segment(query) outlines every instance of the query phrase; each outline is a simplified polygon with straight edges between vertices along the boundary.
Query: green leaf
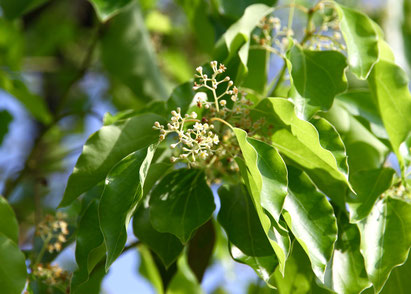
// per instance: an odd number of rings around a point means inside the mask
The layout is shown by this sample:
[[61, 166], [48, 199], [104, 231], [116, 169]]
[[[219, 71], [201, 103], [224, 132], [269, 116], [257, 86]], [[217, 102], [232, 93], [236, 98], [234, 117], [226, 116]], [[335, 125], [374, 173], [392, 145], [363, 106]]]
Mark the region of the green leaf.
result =
[[2, 293], [13, 294], [21, 294], [24, 289], [26, 282], [27, 275], [27, 271], [25, 261], [25, 257], [16, 244], [4, 234], [0, 233], [0, 281], [1, 289]]
[[380, 292], [393, 268], [402, 264], [406, 261], [411, 244], [411, 205], [404, 201], [390, 197], [386, 197], [376, 203], [368, 217], [363, 220], [358, 224], [361, 235], [361, 250], [364, 257], [367, 273], [374, 286], [376, 293]]
[[178, 106], [179, 107], [181, 108], [182, 114], [186, 113], [192, 101], [195, 94], [194, 90], [193, 89], [193, 81], [189, 81], [182, 84], [173, 89], [172, 93], [167, 101], [167, 107], [168, 111], [176, 110]]
[[7, 0], [0, 0], [0, 5], [5, 16], [9, 19], [13, 19], [21, 16], [26, 13], [27, 13], [42, 4], [48, 0], [15, 0], [11, 1]]
[[[223, 55], [219, 51], [223, 45], [228, 51], [228, 56], [220, 56], [216, 59], [225, 59], [224, 63], [228, 64], [230, 60], [238, 55], [242, 65], [242, 71], [247, 71], [248, 56], [251, 37], [252, 32], [263, 17], [270, 14], [274, 9], [263, 4], [253, 4], [246, 8], [241, 18], [236, 22], [226, 31], [217, 45], [217, 55]], [[238, 4], [234, 5], [238, 7]]]
[[360, 251], [360, 235], [357, 225], [349, 223], [348, 218], [343, 211], [338, 211], [338, 239], [336, 243], [332, 258], [327, 266], [325, 277], [325, 285], [330, 289], [337, 293], [352, 294], [356, 294], [360, 292], [371, 285], [366, 272], [364, 263], [364, 259]]
[[386, 190], [391, 186], [395, 172], [392, 168], [382, 168], [381, 169], [363, 170], [350, 175], [350, 181], [357, 192], [357, 195], [350, 194], [347, 198], [347, 203], [349, 207], [350, 217], [350, 222], [357, 222], [368, 216], [377, 200], [382, 194]]
[[272, 6], [277, 3], [277, 0], [248, 0], [234, 1], [234, 2], [230, 0], [218, 0], [219, 8], [219, 12], [233, 19], [235, 19], [240, 18], [248, 7], [258, 3], [265, 4], [268, 6]]
[[75, 291], [71, 290], [73, 294], [98, 294], [100, 293], [101, 285], [102, 281], [105, 276], [106, 273], [103, 265], [98, 265], [92, 272], [88, 281], [80, 285]]
[[345, 69], [347, 66], [345, 56], [341, 53], [337, 51], [313, 51], [305, 49], [298, 45], [294, 45], [286, 54], [288, 60], [287, 65], [292, 78], [292, 83], [300, 95], [307, 100], [306, 104], [320, 110], [328, 110], [331, 106], [336, 95], [344, 91], [347, 87], [347, 83], [345, 75]]
[[411, 259], [409, 255], [407, 261], [401, 266], [394, 268], [391, 273], [381, 293], [384, 294], [407, 294], [411, 288]]
[[136, 208], [139, 201], [143, 194], [143, 185], [156, 148], [156, 146], [152, 145], [147, 148], [144, 148], [134, 152], [124, 158], [111, 169], [105, 180], [105, 187], [99, 205], [99, 217], [100, 227], [103, 234], [107, 252], [106, 267], [106, 272], [115, 259], [121, 254], [127, 239], [127, 227]]
[[386, 60], [380, 60], [374, 67], [368, 79], [369, 85], [372, 93], [379, 107], [381, 117], [388, 134], [393, 150], [396, 154], [400, 163], [401, 168], [404, 169], [404, 162], [399, 149], [401, 145], [411, 133], [411, 95], [408, 87], [409, 83], [406, 73], [398, 66]]
[[317, 294], [330, 293], [329, 291], [317, 286], [314, 275], [311, 269], [310, 262], [301, 246], [298, 243], [294, 241], [291, 256], [288, 258], [284, 276], [277, 269], [270, 279], [270, 283], [275, 286], [280, 294], [303, 294], [310, 293]]
[[150, 207], [150, 220], [153, 226], [157, 231], [165, 233], [171, 233], [178, 237], [184, 245], [190, 239], [194, 231], [209, 220], [215, 208], [214, 200], [212, 192], [206, 182], [203, 171], [192, 169], [179, 169], [168, 174], [160, 181], [152, 191], [149, 203]]
[[272, 287], [273, 286], [269, 283], [270, 279], [278, 265], [278, 261], [275, 254], [270, 255], [266, 256], [252, 256], [245, 254], [237, 247], [231, 244], [230, 245], [230, 253], [233, 259], [239, 262], [247, 265], [254, 269], [258, 276], [266, 282], [268, 286]]
[[216, 233], [212, 219], [205, 224], [198, 229], [189, 243], [187, 253], [188, 263], [192, 271], [200, 284], [202, 280], [204, 275], [204, 274], [212, 259], [216, 238]]
[[178, 268], [177, 272], [172, 279], [170, 283], [166, 292], [168, 294], [176, 294], [193, 293], [200, 294], [204, 293], [202, 289], [195, 276], [191, 270], [188, 264], [186, 256], [182, 255], [178, 260], [177, 264]]
[[336, 220], [333, 209], [324, 194], [318, 191], [306, 174], [294, 168], [289, 167], [289, 192], [285, 201], [283, 214], [288, 226], [309, 257], [311, 262], [313, 271], [320, 280], [324, 282], [324, 276], [327, 263], [331, 258], [335, 243], [337, 239], [337, 227]]
[[[297, 117], [294, 110], [294, 104], [286, 99], [280, 98], [268, 98], [261, 101], [252, 111], [252, 115], [255, 119], [264, 117], [268, 126], [273, 128], [266, 130], [272, 141], [272, 145], [281, 152], [279, 153], [286, 157], [303, 168], [311, 177], [316, 176], [316, 179], [327, 178], [327, 182], [314, 180], [318, 186], [320, 190], [326, 190], [332, 183], [336, 183], [345, 187], [350, 187], [348, 180], [348, 176], [340, 167], [342, 162], [338, 162], [331, 151], [324, 149], [323, 144], [333, 146], [332, 143], [323, 143], [327, 139], [322, 137], [322, 145], [320, 142], [319, 133], [312, 124]], [[340, 204], [344, 202], [344, 198], [339, 191], [331, 193], [326, 194]], [[334, 134], [331, 138], [338, 141]], [[328, 128], [333, 128], [329, 124]]]
[[52, 118], [50, 112], [43, 98], [30, 92], [27, 88], [23, 81], [19, 79], [15, 79], [8, 77], [6, 73], [0, 70], [0, 88], [3, 89], [9, 93], [22, 103], [28, 111], [32, 114], [34, 118], [45, 124], [51, 123]]
[[[145, 28], [144, 20], [135, 0], [133, 3], [111, 20], [101, 39], [101, 56], [103, 64], [114, 80], [120, 81], [130, 88], [137, 97], [146, 101], [153, 99], [160, 100], [165, 100], [168, 96], [168, 90], [165, 84], [165, 81], [157, 65], [156, 56], [152, 47], [149, 35]], [[110, 3], [119, 3], [114, 1], [110, 1]]]
[[119, 0], [115, 1], [105, 0], [90, 0], [96, 11], [96, 13], [100, 20], [104, 22], [106, 21], [120, 12], [121, 12], [121, 9], [128, 5], [128, 4], [132, 2], [131, 0]]
[[276, 259], [272, 248], [265, 232], [262, 226], [257, 212], [254, 206], [251, 198], [244, 186], [240, 184], [235, 186], [221, 186], [218, 191], [221, 203], [221, 207], [218, 216], [218, 221], [226, 231], [229, 241], [241, 250], [245, 255], [258, 257], [261, 256], [272, 256]]
[[149, 281], [154, 288], [158, 294], [164, 294], [162, 278], [157, 268], [154, 260], [148, 247], [141, 244], [138, 247], [140, 255], [140, 260], [139, 273]]
[[256, 49], [258, 50], [250, 50], [249, 53], [247, 65], [248, 71], [247, 75], [242, 86], [243, 87], [251, 89], [262, 95], [266, 95], [266, 89], [268, 77], [269, 65], [270, 56], [270, 52], [266, 50]]
[[379, 57], [378, 42], [378, 35], [370, 18], [362, 13], [336, 3], [336, 6], [340, 20], [340, 28], [344, 38], [347, 47], [348, 59], [351, 71], [358, 77], [361, 79], [366, 79], [377, 61]]
[[100, 230], [98, 215], [98, 201], [93, 199], [86, 209], [79, 222], [76, 240], [76, 249], [75, 253], [78, 269], [73, 273], [73, 277], [71, 281], [71, 288], [74, 293], [84, 284], [89, 280], [91, 273], [97, 264], [99, 262], [104, 258], [105, 254], [104, 238]]
[[74, 200], [84, 192], [88, 190], [104, 179], [112, 167], [123, 158], [129, 154], [139, 149], [143, 148], [156, 141], [158, 137], [158, 133], [151, 128], [155, 121], [164, 122], [163, 118], [149, 113], [136, 116], [125, 120], [119, 121], [111, 125], [104, 126], [98, 131], [90, 136], [83, 148], [83, 151], [78, 160], [71, 176], [69, 177], [66, 189], [60, 206], [67, 206]]
[[12, 115], [7, 111], [5, 110], [1, 110], [0, 113], [0, 146], [2, 143], [4, 138], [7, 134], [9, 130], [9, 126], [13, 119]]
[[0, 233], [4, 235], [6, 237], [10, 239], [15, 243], [18, 244], [19, 234], [19, 228], [17, 220], [14, 212], [12, 208], [8, 203], [5, 198], [3, 198], [0, 194]]
[[133, 217], [133, 231], [135, 235], [139, 240], [145, 244], [158, 255], [161, 260], [167, 269], [174, 262], [180, 254], [183, 249], [183, 246], [177, 237], [170, 233], [162, 233], [155, 230], [150, 222], [149, 209], [142, 203], [137, 209]]
[[[284, 163], [276, 150], [271, 146], [262, 142], [247, 137], [246, 131], [234, 127], [234, 132], [241, 149], [244, 158], [244, 162], [238, 158], [237, 161], [243, 178], [247, 186], [259, 220], [266, 235], [279, 260], [281, 271], [283, 271], [290, 247], [290, 240], [287, 231], [278, 224], [279, 218], [279, 213], [281, 212], [286, 194], [287, 174]], [[263, 210], [263, 207], [268, 212], [268, 216]]]

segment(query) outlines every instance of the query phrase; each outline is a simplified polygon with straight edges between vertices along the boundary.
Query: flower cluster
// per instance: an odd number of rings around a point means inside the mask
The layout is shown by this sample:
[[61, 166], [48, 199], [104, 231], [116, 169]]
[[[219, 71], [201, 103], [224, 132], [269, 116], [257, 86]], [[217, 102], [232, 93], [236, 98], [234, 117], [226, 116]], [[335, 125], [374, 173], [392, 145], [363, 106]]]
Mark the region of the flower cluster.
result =
[[406, 188], [403, 184], [399, 183], [394, 185], [380, 196], [383, 198], [388, 196], [400, 198], [409, 201], [411, 201], [411, 195], [410, 191], [406, 189]]
[[[215, 145], [218, 145], [219, 141], [218, 135], [213, 132], [214, 124], [202, 123], [196, 119], [197, 115], [194, 111], [190, 115], [186, 114], [185, 117], [182, 117], [180, 108], [170, 113], [172, 114], [171, 123], [167, 123], [167, 129], [157, 121], [152, 128], [160, 130], [160, 141], [165, 139], [168, 134], [173, 133], [177, 133], [178, 142], [170, 145], [171, 149], [175, 149], [178, 145], [183, 152], [177, 157], [171, 157], [171, 161], [174, 162], [180, 159], [187, 159], [191, 165], [195, 165], [196, 159], [198, 158], [202, 160], [206, 159], [215, 152]], [[191, 127], [185, 129], [185, 124], [195, 122]]]
[[50, 286], [63, 285], [65, 285], [69, 279], [69, 273], [57, 265], [53, 265], [47, 264], [48, 265], [38, 264], [33, 270], [33, 275], [35, 276], [46, 284]]
[[66, 218], [65, 214], [61, 213], [57, 213], [56, 216], [47, 215], [43, 221], [38, 225], [36, 234], [40, 236], [44, 243], [48, 243], [47, 246], [47, 250], [51, 253], [55, 251], [58, 252], [62, 250], [62, 244], [66, 242], [67, 235], [69, 234], [68, 225], [64, 219]]

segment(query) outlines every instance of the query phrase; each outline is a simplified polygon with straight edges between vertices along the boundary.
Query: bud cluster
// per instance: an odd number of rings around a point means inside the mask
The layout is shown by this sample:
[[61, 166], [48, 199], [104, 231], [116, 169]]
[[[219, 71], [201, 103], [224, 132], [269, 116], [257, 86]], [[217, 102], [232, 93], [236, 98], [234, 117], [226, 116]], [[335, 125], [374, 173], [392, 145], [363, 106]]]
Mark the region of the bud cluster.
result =
[[56, 216], [48, 215], [45, 218], [38, 226], [37, 229], [36, 234], [40, 236], [43, 242], [47, 243], [47, 249], [50, 253], [54, 252], [59, 252], [62, 248], [62, 244], [68, 240], [66, 238], [69, 233], [68, 226], [67, 222], [65, 221], [66, 215], [62, 213], [57, 213]]
[[404, 200], [411, 201], [411, 192], [401, 183], [397, 183], [399, 184], [396, 184], [391, 187], [380, 196], [383, 198], [389, 196], [403, 199]]
[[69, 278], [69, 273], [57, 265], [53, 265], [47, 264], [48, 265], [39, 264], [33, 268], [33, 275], [44, 282], [46, 284], [50, 286], [64, 285], [68, 282]]

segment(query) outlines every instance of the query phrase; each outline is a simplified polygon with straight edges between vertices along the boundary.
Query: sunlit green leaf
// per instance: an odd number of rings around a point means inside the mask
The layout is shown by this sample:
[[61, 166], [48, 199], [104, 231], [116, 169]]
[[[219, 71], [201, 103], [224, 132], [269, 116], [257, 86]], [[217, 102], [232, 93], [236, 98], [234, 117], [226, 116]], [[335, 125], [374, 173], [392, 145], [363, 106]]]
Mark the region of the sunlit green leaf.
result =
[[96, 11], [98, 17], [103, 21], [107, 21], [107, 20], [120, 12], [122, 8], [132, 2], [132, 0], [119, 0], [115, 1], [105, 0], [90, 0], [90, 1], [93, 5]]
[[107, 252], [106, 271], [117, 257], [121, 254], [127, 239], [127, 227], [142, 195], [144, 182], [156, 148], [152, 144], [150, 147], [141, 149], [132, 153], [124, 158], [111, 169], [105, 180], [105, 187], [99, 205], [99, 217], [100, 227], [103, 234]]
[[324, 194], [320, 193], [305, 173], [293, 168], [289, 168], [289, 192], [285, 201], [283, 214], [288, 226], [309, 257], [311, 262], [313, 271], [319, 279], [323, 281], [325, 272], [326, 266], [332, 255], [334, 244], [337, 238], [337, 224], [333, 209]]
[[156, 185], [151, 194], [149, 203], [150, 205], [150, 219], [153, 226], [157, 231], [165, 233], [171, 233], [177, 236], [184, 244], [190, 239], [194, 231], [208, 220], [209, 220], [215, 208], [214, 200], [212, 192], [205, 180], [204, 174], [201, 170], [191, 169], [179, 169], [168, 174]]
[[204, 293], [202, 289], [195, 276], [188, 265], [186, 256], [182, 255], [177, 261], [177, 265], [178, 269], [176, 273], [168, 286], [166, 293], [170, 294], [197, 293], [200, 294]]
[[390, 273], [393, 268], [402, 264], [406, 261], [411, 244], [411, 204], [396, 198], [386, 197], [376, 203], [368, 217], [364, 219], [358, 224], [361, 235], [361, 248], [364, 258], [367, 272], [377, 294], [384, 285]]
[[139, 273], [148, 280], [155, 289], [157, 294], [162, 294], [164, 293], [162, 280], [153, 258], [149, 249], [149, 248], [142, 244], [137, 247], [139, 248], [138, 249], [140, 254], [140, 260]]
[[394, 268], [391, 273], [381, 293], [384, 294], [407, 294], [411, 286], [411, 279], [408, 277], [411, 277], [411, 259], [409, 255], [407, 261], [401, 266]]
[[385, 190], [386, 190], [391, 186], [395, 172], [392, 168], [382, 168], [381, 169], [363, 170], [350, 175], [350, 181], [357, 192], [357, 195], [350, 194], [347, 198], [347, 202], [349, 207], [350, 217], [350, 222], [356, 222], [366, 217], [371, 211], [375, 203]]
[[1, 292], [9, 294], [21, 294], [24, 288], [26, 283], [27, 273], [24, 254], [21, 252], [16, 243], [15, 243], [5, 235], [2, 233], [0, 233], [0, 278]]
[[352, 72], [362, 79], [366, 79], [370, 72], [373, 66], [377, 61], [379, 56], [378, 43], [378, 35], [369, 17], [360, 12], [344, 6], [340, 4], [336, 4], [337, 9], [340, 20], [340, 27], [347, 47], [348, 61]]
[[307, 104], [319, 110], [328, 110], [331, 106], [336, 95], [344, 91], [347, 87], [346, 77], [344, 72], [347, 65], [345, 57], [343, 54], [337, 51], [313, 51], [305, 49], [296, 44], [287, 53], [287, 59], [290, 61], [286, 63], [291, 74], [293, 84], [300, 95], [307, 100]]
[[142, 203], [137, 209], [133, 217], [133, 231], [135, 235], [139, 240], [145, 244], [159, 256], [165, 267], [169, 267], [177, 258], [180, 254], [183, 249], [183, 246], [177, 237], [170, 233], [162, 233], [155, 230], [151, 224], [149, 214], [149, 209], [144, 206]]
[[325, 276], [325, 285], [330, 289], [337, 293], [352, 294], [356, 294], [360, 292], [371, 285], [366, 272], [364, 263], [364, 259], [360, 251], [360, 235], [357, 225], [349, 223], [348, 218], [343, 211], [338, 211], [338, 239], [336, 243], [332, 258], [327, 266]]
[[88, 190], [104, 179], [112, 167], [123, 158], [129, 154], [139, 149], [143, 148], [156, 141], [158, 137], [158, 133], [151, 128], [156, 121], [164, 122], [163, 118], [153, 114], [143, 114], [128, 119], [119, 121], [111, 125], [104, 126], [98, 131], [90, 136], [83, 148], [83, 152], [80, 156], [77, 162], [72, 174], [69, 178], [64, 196], [60, 206], [65, 206], [69, 204], [84, 192]]

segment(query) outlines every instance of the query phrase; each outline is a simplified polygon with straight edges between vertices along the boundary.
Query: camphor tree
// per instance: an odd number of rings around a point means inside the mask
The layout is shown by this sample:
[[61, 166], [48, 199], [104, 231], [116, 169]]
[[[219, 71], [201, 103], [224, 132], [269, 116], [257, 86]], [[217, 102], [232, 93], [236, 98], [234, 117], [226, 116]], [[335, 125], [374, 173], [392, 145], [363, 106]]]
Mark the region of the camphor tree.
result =
[[[2, 24], [11, 44], [2, 44], [5, 63], [1, 73], [1, 87], [22, 102], [40, 125], [36, 141], [23, 169], [7, 181], [0, 203], [0, 293], [99, 293], [101, 281], [119, 256], [129, 250], [138, 250], [141, 259], [140, 272], [152, 285], [157, 293], [202, 293], [201, 282], [206, 270], [213, 261], [227, 256], [252, 268], [262, 281], [257, 285], [250, 285], [249, 293], [407, 293], [410, 285], [411, 264], [407, 260], [411, 243], [411, 182], [407, 173], [411, 166], [411, 97], [407, 75], [398, 65], [378, 23], [360, 11], [330, 0], [312, 1], [176, 1], [196, 35], [195, 44], [203, 52], [193, 59], [192, 79], [179, 84], [186, 75], [178, 71], [180, 55], [169, 55], [160, 48], [163, 41], [171, 50], [195, 50], [179, 43], [182, 32], [171, 34], [164, 15], [151, 8], [154, 1], [125, 1], [90, 0], [97, 17], [97, 27], [81, 33], [88, 50], [80, 63], [69, 59], [70, 53], [44, 48], [62, 54], [59, 74], [65, 70], [70, 73], [57, 82], [45, 75], [44, 81], [63, 88], [48, 95], [57, 98], [48, 100], [31, 93], [20, 78], [16, 77], [12, 61], [20, 52], [9, 49], [18, 41], [10, 32], [23, 34], [22, 24], [43, 26], [51, 20], [32, 21], [41, 14], [50, 14], [54, 6], [46, 1], [13, 1], [1, 0], [4, 17]], [[88, 138], [69, 178], [58, 208], [49, 208], [47, 216], [41, 209], [42, 195], [38, 188], [48, 171], [39, 168], [51, 155], [36, 156], [63, 137], [61, 121], [69, 115], [78, 119], [91, 112], [89, 105], [73, 98], [80, 90], [75, 87], [92, 65], [95, 71], [108, 77], [117, 114], [105, 114], [102, 127]], [[52, 262], [64, 248], [74, 243], [77, 269], [70, 273]], [[23, 187], [32, 187], [35, 201], [34, 217], [25, 216], [17, 194], [31, 193]], [[79, 32], [72, 27], [58, 42], [68, 42]], [[3, 110], [1, 137], [6, 133], [10, 115]], [[137, 241], [127, 244], [130, 222]], [[24, 38], [36, 40], [34, 32], [26, 28]], [[404, 0], [404, 14], [409, 13], [410, 5]], [[167, 100], [169, 84], [176, 85]], [[33, 244], [22, 251], [19, 245]], [[165, 83], [164, 71], [172, 82]], [[21, 241], [22, 236], [30, 236], [29, 241]], [[402, 32], [407, 36], [406, 22]], [[33, 237], [28, 231], [34, 226]]]

